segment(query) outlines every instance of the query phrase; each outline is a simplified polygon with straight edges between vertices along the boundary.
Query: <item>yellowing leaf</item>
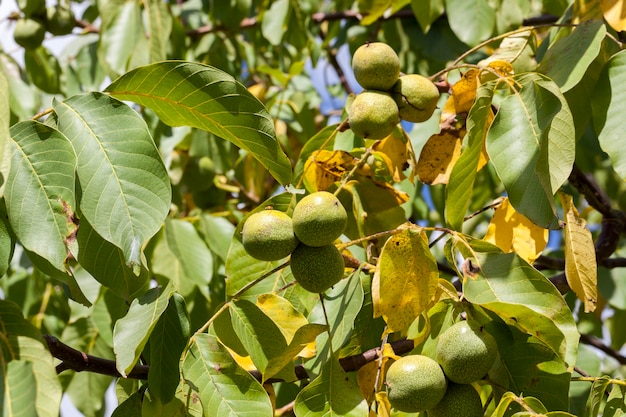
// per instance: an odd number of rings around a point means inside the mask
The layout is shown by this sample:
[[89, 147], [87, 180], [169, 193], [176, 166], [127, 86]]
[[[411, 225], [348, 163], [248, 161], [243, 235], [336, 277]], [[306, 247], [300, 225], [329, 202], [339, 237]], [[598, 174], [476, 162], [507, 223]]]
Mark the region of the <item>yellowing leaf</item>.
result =
[[382, 391], [376, 393], [376, 400], [378, 404], [378, 417], [391, 417], [391, 405], [388, 399], [386, 392]]
[[560, 194], [561, 200], [565, 214], [565, 219], [566, 223], [564, 228], [565, 250], [565, 272], [568, 283], [576, 295], [583, 303], [585, 312], [592, 312], [596, 309], [596, 305], [598, 297], [597, 290], [597, 268], [594, 244], [591, 233], [585, 226], [586, 224], [585, 220], [580, 217], [572, 201], [572, 196], [565, 194]]
[[[377, 142], [372, 147], [372, 151], [384, 154], [388, 159], [388, 167], [394, 182], [401, 182], [405, 177], [403, 171], [407, 168], [408, 154], [408, 142], [401, 137], [392, 134], [386, 138]], [[394, 130], [395, 133], [398, 130]]]
[[[378, 370], [379, 366], [379, 360], [369, 362], [357, 370], [357, 383], [361, 392], [369, 404], [374, 400], [374, 396], [382, 387], [384, 380], [384, 376], [390, 364], [394, 361], [400, 358], [394, 351], [390, 344], [386, 343], [383, 348], [382, 353], [382, 369], [379, 376]], [[377, 387], [376, 384], [376, 378], [378, 374], [379, 378]]]
[[417, 166], [418, 177], [422, 182], [433, 185], [443, 183], [447, 184], [454, 165], [460, 156], [461, 152], [462, 139], [464, 131], [445, 130], [438, 134], [431, 136], [422, 149]]
[[337, 181], [341, 179], [342, 175], [352, 166], [354, 158], [348, 153], [343, 151], [335, 151], [321, 150], [313, 153], [308, 159], [305, 164], [304, 171], [304, 183], [310, 190], [322, 191], [327, 189]]
[[297, 310], [293, 306], [289, 301], [275, 294], [268, 293], [259, 295], [257, 301], [257, 305], [277, 326], [285, 338], [287, 345], [291, 343], [298, 329], [309, 323], [307, 319]]
[[479, 70], [475, 69], [471, 69], [463, 74], [462, 78], [451, 87], [451, 94], [445, 104], [441, 114], [441, 121], [447, 120], [451, 116], [455, 116], [461, 113], [468, 113], [475, 99], [478, 86], [478, 80]]
[[626, 3], [622, 0], [601, 0], [600, 3], [603, 14], [605, 19], [613, 29], [619, 32], [626, 30]]
[[436, 292], [439, 274], [436, 262], [430, 251], [426, 237], [420, 228], [410, 225], [400, 232], [389, 238], [383, 247], [372, 285], [372, 294], [374, 309], [374, 317], [382, 316], [386, 323], [388, 333], [397, 332], [406, 335], [408, 329], [415, 319], [429, 307]]
[[505, 198], [497, 208], [489, 226], [484, 240], [497, 246], [506, 253], [515, 252], [529, 263], [531, 263], [541, 254], [547, 243], [549, 233], [547, 229], [544, 229], [536, 225], [526, 217], [516, 211], [510, 203], [508, 198]]
[[602, 19], [602, 8], [600, 4], [597, 0], [575, 0], [573, 6], [573, 17], [572, 21], [577, 24], [587, 20], [596, 19]]

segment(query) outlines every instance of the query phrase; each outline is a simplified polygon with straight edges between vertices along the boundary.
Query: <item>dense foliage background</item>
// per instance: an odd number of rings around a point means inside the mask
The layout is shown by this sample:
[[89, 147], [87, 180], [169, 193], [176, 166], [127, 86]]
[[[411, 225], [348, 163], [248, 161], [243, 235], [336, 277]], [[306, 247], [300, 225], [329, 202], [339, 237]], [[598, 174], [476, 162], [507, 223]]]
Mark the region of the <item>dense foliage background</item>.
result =
[[[0, 171], [2, 176], [0, 238], [0, 392], [2, 416], [56, 416], [64, 393], [86, 417], [104, 414], [104, 391], [114, 382], [119, 405], [113, 416], [282, 416], [400, 416], [385, 399], [384, 372], [390, 362], [410, 352], [432, 355], [438, 335], [463, 316], [482, 324], [497, 341], [499, 358], [487, 377], [478, 383], [487, 416], [618, 416], [626, 414], [623, 347], [626, 342], [626, 259], [624, 255], [626, 154], [626, 55], [623, 49], [626, 9], [624, 1], [560, 0], [310, 0], [66, 1], [19, 0], [13, 14], [2, 24], [20, 45], [0, 52]], [[288, 263], [255, 261], [242, 247], [240, 231], [246, 216], [267, 206], [290, 213], [299, 198], [318, 189], [335, 191], [348, 211], [350, 220], [339, 247], [343, 250], [347, 277], [322, 295], [308, 293], [294, 283]], [[360, 91], [351, 74], [350, 56], [362, 43], [384, 41], [398, 52], [403, 73], [430, 76], [442, 94], [437, 112], [424, 124], [401, 123], [385, 140], [366, 140], [351, 133], [345, 107]]]

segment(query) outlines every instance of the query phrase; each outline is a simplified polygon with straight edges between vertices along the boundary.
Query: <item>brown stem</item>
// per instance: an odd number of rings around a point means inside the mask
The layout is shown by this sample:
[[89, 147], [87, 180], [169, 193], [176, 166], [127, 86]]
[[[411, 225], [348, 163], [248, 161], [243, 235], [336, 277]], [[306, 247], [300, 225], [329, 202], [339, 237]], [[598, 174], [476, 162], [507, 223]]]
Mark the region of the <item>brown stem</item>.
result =
[[[63, 361], [57, 367], [57, 373], [70, 369], [78, 372], [85, 371], [116, 377], [122, 376], [117, 369], [115, 361], [90, 355], [75, 349], [65, 344], [52, 335], [43, 335], [49, 350], [54, 357]], [[127, 376], [128, 378], [141, 379], [147, 379], [149, 366], [145, 365], [136, 365]]]
[[[73, 370], [78, 372], [85, 371], [116, 377], [122, 376], [117, 369], [115, 361], [90, 355], [73, 348], [50, 335], [43, 335], [49, 350], [54, 357], [62, 361], [56, 368], [58, 374], [66, 370]], [[352, 372], [356, 371], [366, 364], [377, 359], [381, 349], [377, 347], [366, 351], [360, 354], [347, 357], [338, 360], [345, 372]], [[413, 350], [414, 344], [412, 340], [403, 339], [390, 344], [398, 356]], [[128, 378], [147, 380], [150, 365], [137, 365], [127, 374]], [[309, 375], [303, 365], [295, 365], [295, 375], [300, 380], [309, 379]], [[249, 373], [261, 382], [262, 378], [260, 371], [254, 370]], [[268, 379], [267, 383], [281, 382], [281, 379]]]
[[597, 337], [585, 334], [581, 334], [581, 338], [580, 339], [582, 343], [592, 346], [596, 348], [610, 356], [616, 360], [622, 365], [626, 365], [626, 357], [614, 349], [606, 345], [599, 339]]

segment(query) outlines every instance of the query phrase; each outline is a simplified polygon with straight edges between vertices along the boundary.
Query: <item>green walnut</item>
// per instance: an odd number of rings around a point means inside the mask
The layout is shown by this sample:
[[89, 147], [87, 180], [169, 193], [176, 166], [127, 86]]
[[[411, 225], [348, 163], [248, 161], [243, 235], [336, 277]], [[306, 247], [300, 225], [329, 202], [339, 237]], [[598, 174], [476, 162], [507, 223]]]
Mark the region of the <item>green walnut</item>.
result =
[[76, 21], [73, 12], [69, 7], [56, 5], [58, 6], [49, 6], [46, 10], [46, 27], [49, 32], [54, 35], [59, 36], [70, 34], [75, 26]]
[[248, 217], [243, 226], [242, 231], [242, 243], [244, 248], [248, 254], [257, 259], [267, 261], [272, 261], [279, 260], [287, 256], [296, 248], [298, 241], [293, 232], [293, 226], [291, 218], [283, 212], [276, 210], [270, 209], [254, 213]]
[[473, 417], [483, 417], [483, 408], [480, 396], [476, 389], [470, 384], [461, 384], [449, 383], [446, 392], [442, 400], [433, 408], [427, 411], [428, 417], [450, 417], [454, 416]]
[[301, 244], [291, 253], [290, 264], [291, 270], [295, 280], [301, 287], [310, 292], [315, 293], [322, 293], [334, 285], [342, 279], [344, 275], [344, 263], [342, 255], [334, 245], [330, 245], [314, 247]]
[[16, 43], [26, 49], [31, 50], [38, 48], [42, 43], [44, 39], [46, 30], [44, 25], [40, 20], [33, 18], [24, 18], [17, 20], [14, 30], [14, 39]]
[[441, 368], [437, 362], [429, 357], [422, 355], [408, 355], [392, 363], [386, 374], [387, 397], [392, 407], [397, 410], [409, 413], [416, 413], [434, 408], [442, 399], [446, 393], [447, 381]]
[[292, 216], [294, 232], [299, 241], [309, 246], [324, 246], [332, 243], [344, 232], [347, 222], [347, 213], [341, 203], [336, 196], [331, 193], [324, 191], [319, 191], [306, 196], [296, 204]]
[[486, 375], [496, 360], [497, 354], [497, 345], [493, 337], [481, 327], [471, 324], [466, 321], [460, 321], [443, 332], [439, 337], [436, 350], [436, 358], [448, 379], [453, 382], [461, 384], [467, 384], [477, 381]]
[[352, 131], [359, 136], [368, 139], [382, 139], [388, 136], [393, 130], [400, 120], [398, 107], [394, 99], [388, 93], [372, 90], [366, 90], [356, 96], [351, 105], [349, 111], [349, 124]]
[[365, 89], [379, 90], [383, 91], [391, 89], [398, 78], [400, 73], [400, 65], [399, 58], [395, 51], [387, 44], [380, 42], [374, 42], [360, 46], [354, 53], [352, 59], [352, 66], [355, 78], [360, 85]]
[[426, 121], [432, 116], [437, 106], [440, 95], [439, 91], [435, 84], [427, 78], [417, 74], [401, 75], [393, 88], [393, 96], [399, 109], [399, 115], [401, 119], [415, 123]]

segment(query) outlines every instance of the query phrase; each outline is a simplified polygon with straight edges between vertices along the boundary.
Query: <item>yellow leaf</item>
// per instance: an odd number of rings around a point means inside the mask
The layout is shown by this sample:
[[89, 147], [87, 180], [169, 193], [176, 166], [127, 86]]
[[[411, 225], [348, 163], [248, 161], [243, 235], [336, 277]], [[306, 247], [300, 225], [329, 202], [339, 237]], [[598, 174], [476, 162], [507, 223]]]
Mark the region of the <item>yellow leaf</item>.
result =
[[357, 370], [357, 382], [362, 394], [369, 404], [374, 400], [374, 395], [382, 389], [383, 384], [387, 369], [393, 361], [400, 359], [400, 356], [397, 355], [389, 343], [385, 343], [380, 353], [382, 360], [382, 368], [379, 376], [378, 385], [376, 386], [376, 378], [378, 374], [379, 360], [369, 362]]
[[378, 404], [378, 417], [391, 417], [391, 405], [388, 399], [387, 392], [381, 391], [376, 393], [376, 400]]
[[[293, 337], [300, 328], [308, 324], [308, 320], [297, 310], [293, 306], [288, 300], [274, 294], [268, 293], [259, 295], [256, 304], [266, 315], [272, 319], [283, 335], [288, 345], [293, 341]], [[315, 342], [311, 342], [307, 346], [298, 356], [305, 357], [311, 357], [315, 355]]]
[[305, 164], [304, 171], [304, 182], [306, 187], [311, 190], [320, 191], [326, 190], [336, 182], [340, 180], [343, 174], [352, 167], [354, 158], [349, 153], [342, 151], [335, 151], [321, 150], [313, 153], [308, 159]]
[[401, 137], [392, 134], [386, 138], [377, 142], [372, 147], [372, 151], [384, 154], [388, 159], [388, 168], [394, 182], [401, 182], [405, 177], [403, 171], [407, 168], [408, 160], [408, 142]]
[[585, 220], [580, 217], [572, 201], [572, 196], [565, 194], [560, 194], [561, 200], [565, 214], [565, 219], [566, 223], [564, 228], [565, 262], [565, 271], [567, 282], [577, 296], [583, 303], [585, 312], [593, 312], [596, 308], [598, 296], [597, 291], [597, 269], [595, 249], [591, 233], [585, 226], [586, 224]]
[[235, 361], [240, 367], [248, 372], [252, 371], [257, 370], [257, 369], [253, 363], [250, 356], [241, 356], [236, 353], [230, 349], [228, 349], [229, 352]]
[[468, 113], [475, 99], [478, 86], [478, 80], [479, 70], [475, 69], [471, 69], [463, 74], [462, 78], [451, 87], [451, 93], [442, 110], [441, 117], [441, 121], [448, 120], [450, 116], [455, 116], [461, 113]]
[[618, 32], [626, 30], [626, 3], [622, 0], [601, 0], [601, 6], [604, 17], [607, 22], [612, 28]]
[[451, 171], [461, 154], [462, 138], [465, 132], [448, 130], [431, 136], [422, 149], [417, 166], [418, 177], [422, 182], [433, 185], [442, 183], [447, 184]]
[[372, 285], [372, 294], [374, 309], [374, 317], [382, 316], [386, 323], [388, 333], [397, 332], [406, 335], [408, 329], [415, 319], [429, 307], [436, 292], [439, 276], [436, 262], [430, 251], [425, 234], [417, 227], [409, 225], [400, 232], [389, 238], [383, 247]]
[[572, 22], [577, 24], [587, 20], [596, 19], [602, 19], [602, 8], [600, 4], [597, 0], [575, 0], [573, 4], [573, 15]]
[[484, 240], [497, 246], [506, 253], [515, 252], [521, 257], [531, 264], [541, 253], [546, 246], [549, 234], [548, 230], [540, 227], [531, 222], [528, 218], [517, 212], [510, 203], [508, 198], [505, 198], [497, 208], [489, 226]]

